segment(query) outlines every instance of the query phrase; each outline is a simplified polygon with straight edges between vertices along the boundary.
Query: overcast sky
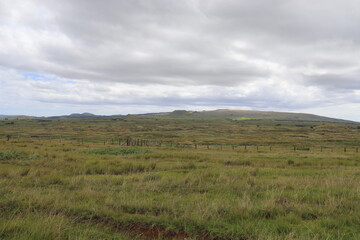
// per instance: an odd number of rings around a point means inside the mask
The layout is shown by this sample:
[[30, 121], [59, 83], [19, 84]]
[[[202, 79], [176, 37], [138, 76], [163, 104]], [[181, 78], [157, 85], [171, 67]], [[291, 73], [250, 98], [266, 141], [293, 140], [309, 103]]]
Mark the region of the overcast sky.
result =
[[202, 110], [225, 108], [303, 112], [360, 121], [360, 0], [149, 0], [109, 0], [99, 1], [77, 0], [2, 0], [0, 4], [0, 114], [23, 114], [41, 116], [67, 114], [75, 112], [91, 112], [97, 114], [119, 114], [170, 111], [177, 109]]

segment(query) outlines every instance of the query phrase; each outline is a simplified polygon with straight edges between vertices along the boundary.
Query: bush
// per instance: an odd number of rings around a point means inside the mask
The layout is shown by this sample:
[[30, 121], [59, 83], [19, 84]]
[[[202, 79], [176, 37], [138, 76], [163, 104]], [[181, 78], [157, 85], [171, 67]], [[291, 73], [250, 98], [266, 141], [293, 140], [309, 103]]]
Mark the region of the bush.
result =
[[310, 148], [308, 147], [297, 147], [296, 150], [305, 151], [310, 151]]
[[234, 161], [228, 160], [230, 161], [226, 161], [225, 160], [224, 165], [235, 166], [250, 166], [253, 164], [249, 161], [241, 160], [234, 160], [236, 161], [232, 160]]

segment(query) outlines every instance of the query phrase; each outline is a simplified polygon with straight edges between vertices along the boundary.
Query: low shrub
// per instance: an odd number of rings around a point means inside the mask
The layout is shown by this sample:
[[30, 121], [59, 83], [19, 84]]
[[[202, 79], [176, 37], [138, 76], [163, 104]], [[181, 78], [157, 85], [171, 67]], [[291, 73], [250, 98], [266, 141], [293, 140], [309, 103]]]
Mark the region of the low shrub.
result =
[[249, 161], [245, 160], [227, 160], [229, 161], [225, 161], [224, 164], [224, 165], [235, 166], [250, 166], [253, 164]]
[[287, 161], [288, 165], [293, 165], [295, 162], [293, 160], [289, 160]]

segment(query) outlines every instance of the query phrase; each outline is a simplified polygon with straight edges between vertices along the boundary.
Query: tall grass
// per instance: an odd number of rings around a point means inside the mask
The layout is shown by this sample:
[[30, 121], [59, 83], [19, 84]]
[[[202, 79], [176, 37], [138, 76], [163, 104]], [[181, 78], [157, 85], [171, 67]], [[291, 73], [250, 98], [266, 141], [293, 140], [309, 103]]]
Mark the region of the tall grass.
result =
[[[334, 128], [330, 126], [314, 127], [299, 127], [292, 123], [283, 123], [255, 121], [251, 123], [244, 120], [237, 122], [201, 120], [193, 122], [186, 120], [162, 120], [131, 118], [126, 122], [103, 120], [62, 120], [46, 122], [47, 126], [40, 126], [44, 122], [16, 121], [14, 125], [0, 126], [5, 133], [16, 130], [31, 135], [46, 134], [51, 126], [52, 134], [62, 135], [60, 139], [21, 138], [9, 141], [0, 141], [0, 239], [122, 239], [161, 238], [170, 239], [176, 236], [182, 239], [242, 239], [246, 240], [315, 239], [333, 240], [342, 239], [356, 240], [360, 238], [360, 188], [360, 154], [353, 151], [332, 151], [328, 149], [337, 147], [342, 150], [342, 143], [332, 141], [349, 138], [348, 145], [360, 139], [357, 128]], [[177, 138], [184, 142], [203, 141], [222, 143], [237, 141], [258, 142], [259, 150], [254, 147], [233, 149], [230, 145], [223, 144], [223, 148], [217, 147], [182, 148], [153, 146], [149, 147], [125, 147], [101, 142], [107, 134], [119, 134], [141, 138], [173, 135], [167, 140]], [[293, 149], [292, 142], [303, 138], [301, 146], [307, 146], [322, 140], [323, 151]], [[265, 146], [270, 140], [279, 144], [270, 151]], [[73, 136], [82, 133], [87, 141], [74, 140]]]

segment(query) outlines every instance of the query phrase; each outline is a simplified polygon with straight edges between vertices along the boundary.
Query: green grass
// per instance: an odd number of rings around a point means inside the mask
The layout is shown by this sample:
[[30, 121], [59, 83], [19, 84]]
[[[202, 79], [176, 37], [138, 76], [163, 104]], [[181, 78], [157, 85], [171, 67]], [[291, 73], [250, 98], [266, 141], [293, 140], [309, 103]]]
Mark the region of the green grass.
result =
[[86, 153], [93, 154], [103, 154], [118, 155], [135, 154], [140, 154], [152, 152], [148, 149], [138, 148], [100, 148], [98, 149], [93, 149], [85, 151]]
[[28, 154], [24, 152], [20, 151], [15, 151], [11, 150], [13, 151], [0, 151], [0, 161], [14, 160], [27, 159], [35, 159], [40, 158], [43, 156], [36, 154]]
[[0, 161], [13, 160], [19, 159], [23, 159], [27, 157], [27, 154], [23, 153], [24, 152], [12, 151], [0, 151]]
[[[175, 238], [186, 239], [301, 240], [314, 239], [323, 240], [348, 239], [356, 240], [360, 238], [360, 187], [360, 153], [355, 151], [360, 139], [359, 129], [351, 125], [320, 125], [311, 129], [314, 123], [307, 123], [285, 122], [260, 121], [238, 123], [221, 119], [195, 120], [128, 117], [126, 122], [105, 119], [57, 120], [42, 122], [35, 120], [20, 120], [11, 125], [0, 125], [1, 133], [16, 136], [9, 141], [4, 137], [0, 142], [0, 239], [170, 239]], [[128, 137], [148, 140], [148, 146], [123, 146]], [[343, 151], [345, 145], [348, 151]]]

